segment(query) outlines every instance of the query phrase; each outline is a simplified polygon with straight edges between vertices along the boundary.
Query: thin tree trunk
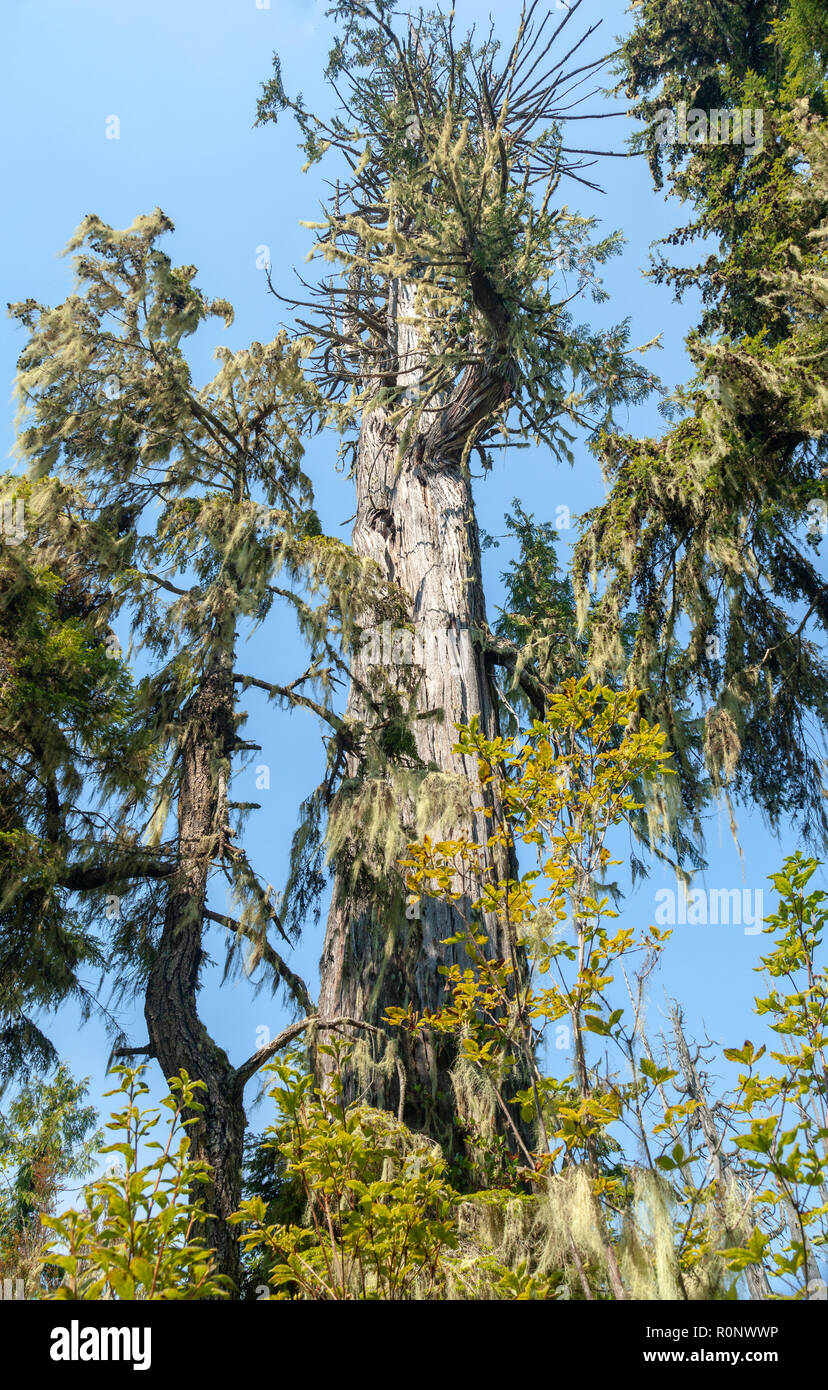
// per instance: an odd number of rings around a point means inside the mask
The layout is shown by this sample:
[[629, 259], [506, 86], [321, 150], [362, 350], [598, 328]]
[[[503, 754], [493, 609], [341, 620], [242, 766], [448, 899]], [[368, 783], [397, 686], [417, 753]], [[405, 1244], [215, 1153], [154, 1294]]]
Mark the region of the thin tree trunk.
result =
[[226, 1220], [240, 1205], [243, 1144], [246, 1121], [241, 1089], [226, 1053], [212, 1040], [197, 1013], [197, 994], [202, 956], [202, 935], [208, 871], [213, 858], [219, 853], [226, 813], [227, 768], [234, 737], [233, 718], [232, 643], [220, 650], [186, 711], [188, 729], [181, 755], [181, 775], [178, 805], [179, 869], [168, 896], [163, 931], [148, 982], [145, 1011], [151, 1047], [167, 1079], [185, 1068], [191, 1077], [207, 1084], [197, 1099], [205, 1110], [191, 1130], [194, 1156], [206, 1159], [213, 1169], [213, 1182], [198, 1189], [211, 1216], [203, 1232], [206, 1243], [215, 1249], [218, 1268], [238, 1285], [240, 1274], [240, 1251], [237, 1232]]

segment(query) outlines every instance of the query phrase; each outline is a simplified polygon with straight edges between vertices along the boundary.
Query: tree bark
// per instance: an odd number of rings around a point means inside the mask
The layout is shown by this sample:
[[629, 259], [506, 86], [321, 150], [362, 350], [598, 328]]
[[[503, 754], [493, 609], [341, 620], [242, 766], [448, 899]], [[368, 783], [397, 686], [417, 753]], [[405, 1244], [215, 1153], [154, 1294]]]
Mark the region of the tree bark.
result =
[[[383, 410], [375, 410], [363, 420], [356, 477], [357, 511], [352, 543], [358, 556], [372, 558], [409, 599], [414, 634], [375, 632], [355, 657], [347, 717], [370, 725], [376, 716], [363, 692], [375, 686], [377, 657], [391, 688], [414, 689], [415, 715], [409, 725], [422, 766], [460, 780], [468, 796], [477, 781], [476, 761], [453, 754], [457, 724], [478, 716], [481, 731], [490, 739], [498, 734], [496, 694], [490, 666], [480, 641], [485, 615], [479, 543], [469, 472], [459, 462], [460, 446], [447, 434], [448, 411], [418, 433], [402, 460], [398, 460], [398, 433]], [[448, 904], [423, 898], [418, 919], [408, 920], [402, 895], [346, 891], [347, 864], [336, 863], [334, 889], [321, 963], [320, 1016], [351, 1015], [381, 1027], [386, 1008], [413, 1005], [417, 1012], [436, 1011], [446, 1003], [445, 981], [439, 970], [456, 962], [468, 963], [464, 948], [441, 944], [463, 927], [459, 914]], [[366, 1098], [372, 1104], [397, 1110], [409, 1125], [455, 1147], [455, 1105], [449, 1072], [456, 1056], [455, 1040], [427, 1032], [415, 1045], [405, 1036], [401, 1041], [401, 1067], [369, 1081]], [[469, 814], [439, 828], [440, 839], [471, 836], [480, 844], [491, 832], [479, 795]], [[493, 919], [486, 923], [492, 957], [510, 959], [506, 930]], [[470, 884], [465, 907], [483, 885]], [[349, 776], [358, 776], [357, 760], [350, 758]], [[349, 1089], [356, 1095], [357, 1081], [352, 1075]], [[413, 806], [404, 809], [413, 822]]]
[[225, 1052], [212, 1040], [198, 1015], [197, 1004], [208, 871], [214, 857], [221, 854], [221, 839], [226, 821], [226, 795], [230, 753], [235, 739], [233, 722], [232, 641], [217, 646], [219, 650], [185, 711], [187, 729], [182, 750], [178, 808], [179, 865], [167, 898], [163, 930], [146, 989], [145, 1014], [152, 1051], [168, 1079], [183, 1069], [207, 1086], [198, 1096], [204, 1112], [190, 1129], [194, 1156], [207, 1160], [213, 1170], [213, 1181], [197, 1190], [211, 1216], [204, 1229], [205, 1243], [215, 1249], [218, 1269], [239, 1285], [240, 1250], [237, 1232], [226, 1220], [240, 1205], [245, 1116], [242, 1087]]

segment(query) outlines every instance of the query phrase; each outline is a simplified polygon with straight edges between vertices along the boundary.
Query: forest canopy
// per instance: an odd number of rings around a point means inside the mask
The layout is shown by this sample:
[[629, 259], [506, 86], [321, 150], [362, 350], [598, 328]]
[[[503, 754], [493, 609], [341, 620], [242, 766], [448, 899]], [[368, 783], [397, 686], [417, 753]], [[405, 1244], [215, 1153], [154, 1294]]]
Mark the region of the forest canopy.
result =
[[[289, 153], [306, 175], [303, 270], [267, 251], [255, 311], [261, 339], [231, 348], [236, 317], [205, 236], [204, 270], [178, 259], [198, 252], [198, 232], [175, 230], [175, 207], [144, 206], [119, 227], [106, 193], [74, 230], [49, 221], [74, 274], [71, 292], [42, 303], [36, 274], [8, 309], [15, 336], [16, 459], [0, 486], [0, 1281], [30, 1301], [805, 1301], [825, 1297], [828, 1189], [824, 852], [826, 844], [828, 426], [828, 26], [818, 0], [638, 0], [617, 38], [589, 0], [496, 5], [487, 24], [446, 6], [410, 13], [394, 0], [336, 0], [325, 16], [330, 49], [307, 99], [284, 48], [248, 96], [258, 149]], [[701, 992], [652, 1001], [687, 921], [743, 927], [746, 950], [722, 960], [753, 1037], [707, 1037]], [[659, 299], [663, 330], [645, 342], [613, 279], [632, 208], [593, 209], [618, 167], [636, 170], [667, 219], [641, 280]], [[779, 852], [748, 864], [756, 888], [707, 886], [722, 812], [746, 859], [741, 827], [762, 826]], [[69, 1017], [107, 1037], [108, 1132], [57, 1035]], [[591, 500], [574, 520], [546, 497], [573, 475]], [[259, 994], [272, 1002], [278, 1029], [237, 1031]], [[307, 734], [315, 752], [307, 779], [292, 775], [288, 749]], [[334, 483], [349, 497], [348, 538], [330, 517]], [[663, 915], [634, 895], [647, 878], [662, 884]], [[672, 383], [658, 376], [658, 347], [686, 374]], [[531, 501], [516, 495], [530, 466], [544, 481]], [[490, 481], [506, 499], [491, 533]], [[292, 830], [273, 812], [271, 774]]]

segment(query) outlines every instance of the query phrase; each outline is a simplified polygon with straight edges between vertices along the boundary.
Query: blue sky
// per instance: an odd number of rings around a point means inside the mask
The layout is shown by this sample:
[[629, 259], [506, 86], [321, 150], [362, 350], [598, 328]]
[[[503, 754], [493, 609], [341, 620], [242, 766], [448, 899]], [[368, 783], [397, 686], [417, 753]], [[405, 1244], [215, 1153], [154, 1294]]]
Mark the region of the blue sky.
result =
[[[2, 155], [7, 202], [2, 300], [60, 301], [71, 288], [70, 266], [56, 255], [86, 213], [122, 227], [159, 204], [177, 226], [167, 246], [177, 263], [196, 263], [202, 288], [235, 304], [236, 322], [224, 333], [214, 322], [209, 331], [235, 349], [274, 336], [281, 312], [256, 264], [261, 246], [268, 246], [278, 287], [289, 291], [291, 267], [302, 267], [311, 241], [299, 221], [315, 217], [325, 168], [303, 176], [292, 123], [253, 130], [256, 96], [278, 49], [288, 90], [303, 92], [309, 105], [327, 108], [331, 100], [321, 79], [330, 40], [324, 1], [210, 0], [146, 0], [129, 5], [97, 0], [6, 0], [2, 16], [3, 80], [0, 95], [7, 138]], [[627, 238], [623, 254], [607, 269], [608, 306], [582, 305], [581, 314], [595, 322], [631, 317], [634, 343], [663, 332], [663, 350], [652, 355], [654, 369], [671, 385], [690, 375], [682, 340], [694, 317], [692, 302], [681, 306], [643, 278], [651, 242], [678, 222], [682, 211], [653, 190], [645, 162], [607, 159], [595, 170], [606, 192], [596, 195], [573, 183], [562, 193], [573, 209], [600, 217], [602, 234], [620, 227]], [[650, 989], [649, 1026], [659, 1032], [665, 992], [680, 996], [690, 1031], [732, 1045], [760, 1032], [750, 1010], [758, 979], [750, 974], [763, 942], [738, 926], [679, 926]], [[253, 766], [237, 780], [237, 797], [264, 803], [247, 833], [252, 859], [279, 886], [300, 801], [318, 781], [323, 765], [320, 729], [309, 716], [273, 713], [251, 695], [246, 734], [264, 745], [254, 761], [271, 765], [271, 790], [256, 793]], [[580, 444], [574, 469], [561, 469], [542, 451], [514, 451], [476, 489], [480, 526], [502, 535], [504, 513], [515, 496], [540, 519], [554, 520], [558, 506], [579, 514], [603, 495], [597, 464]], [[772, 906], [765, 878], [797, 844], [790, 834], [775, 841], [756, 814], [740, 813], [741, 858], [730, 833], [725, 807], [709, 823], [707, 888], [765, 889], [765, 912]], [[289, 1019], [285, 1008], [241, 979], [221, 987], [211, 978], [201, 995], [205, 1023], [238, 1063]], [[307, 460], [325, 530], [347, 538], [354, 507], [351, 483], [335, 470], [336, 440], [313, 440]], [[48, 1028], [76, 1075], [91, 1075], [93, 1100], [100, 1101], [108, 1046], [101, 1024], [93, 1021], [80, 1031], [73, 1010], [66, 1010]], [[298, 673], [303, 651], [287, 630], [252, 640], [240, 668], [274, 681]], [[490, 14], [507, 34], [517, 8], [506, 0], [457, 0], [457, 27]], [[627, 901], [625, 912], [642, 926], [654, 919], [656, 891], [676, 885], [660, 868]], [[624, 3], [584, 0], [584, 19], [603, 18], [602, 47], [629, 25]], [[623, 118], [576, 128], [585, 145], [601, 139], [620, 151], [631, 124]], [[0, 376], [10, 387], [22, 338], [17, 327], [0, 320]], [[299, 946], [291, 962], [315, 990], [322, 925]], [[497, 606], [507, 548], [485, 555], [491, 609]], [[643, 433], [664, 428], [654, 401], [621, 422]], [[146, 1041], [140, 1006], [122, 1019], [135, 1044]], [[213, 343], [198, 339], [194, 360], [206, 376]], [[13, 441], [13, 406], [7, 403], [3, 428], [9, 449]], [[119, 122], [119, 139], [106, 138], [114, 116]]]

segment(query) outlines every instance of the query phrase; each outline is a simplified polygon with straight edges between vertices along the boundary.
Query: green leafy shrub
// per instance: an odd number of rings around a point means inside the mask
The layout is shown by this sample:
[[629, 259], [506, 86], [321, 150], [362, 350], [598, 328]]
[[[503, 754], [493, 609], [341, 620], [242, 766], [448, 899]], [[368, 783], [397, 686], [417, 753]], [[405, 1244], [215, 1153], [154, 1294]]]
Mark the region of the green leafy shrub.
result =
[[[265, 1199], [256, 1197], [244, 1202], [237, 1219], [246, 1225], [241, 1241], [248, 1252], [265, 1250], [269, 1257], [269, 1282], [279, 1298], [395, 1300], [436, 1296], [443, 1280], [441, 1261], [445, 1252], [457, 1246], [454, 1216], [459, 1197], [446, 1180], [446, 1163], [437, 1145], [412, 1133], [391, 1114], [362, 1106], [344, 1106], [340, 1085], [318, 1090], [311, 1075], [301, 1072], [288, 1060], [279, 1060], [270, 1067], [277, 1080], [269, 1092], [279, 1108], [278, 1121], [266, 1131], [264, 1144], [284, 1156], [287, 1173], [298, 1178], [307, 1200], [307, 1221], [305, 1225], [267, 1223]], [[341, 1061], [341, 1049], [335, 1046], [324, 1049]]]
[[[64, 1282], [49, 1296], [56, 1299], [188, 1300], [226, 1296], [227, 1283], [216, 1271], [212, 1253], [197, 1237], [207, 1215], [197, 1195], [197, 1186], [210, 1180], [209, 1165], [190, 1157], [190, 1138], [185, 1130], [198, 1119], [197, 1091], [204, 1086], [183, 1072], [169, 1081], [170, 1093], [159, 1102], [170, 1116], [165, 1144], [153, 1138], [161, 1113], [157, 1110], [141, 1109], [139, 1102], [150, 1090], [141, 1079], [142, 1069], [116, 1067], [122, 1078], [119, 1088], [106, 1094], [123, 1096], [123, 1109], [114, 1112], [107, 1127], [125, 1136], [101, 1150], [120, 1159], [119, 1168], [85, 1187], [85, 1208], [42, 1218], [56, 1236], [47, 1248], [49, 1260], [64, 1271]], [[141, 1162], [142, 1150], [157, 1151], [157, 1157]]]
[[769, 1215], [765, 1225], [775, 1225], [776, 1236], [756, 1225], [748, 1244], [724, 1251], [733, 1270], [764, 1263], [790, 1297], [813, 1296], [823, 1288], [816, 1253], [828, 1243], [828, 1073], [826, 1018], [828, 1003], [828, 973], [816, 961], [828, 917], [828, 895], [822, 890], [805, 890], [819, 863], [798, 853], [786, 859], [781, 873], [770, 876], [779, 895], [778, 910], [765, 919], [774, 947], [757, 968], [770, 979], [770, 993], [756, 999], [755, 1011], [780, 1039], [780, 1050], [767, 1054], [776, 1067], [765, 1072], [758, 1065], [767, 1052], [747, 1039], [741, 1048], [725, 1049], [725, 1056], [743, 1066], [733, 1115], [744, 1123], [745, 1131], [735, 1141], [758, 1189], [757, 1200]]
[[[333, 1078], [325, 1089], [317, 1088], [312, 1077], [287, 1060], [277, 1061], [271, 1069], [277, 1079], [270, 1093], [279, 1108], [277, 1122], [267, 1130], [263, 1144], [283, 1158], [286, 1174], [297, 1180], [306, 1198], [305, 1219], [300, 1223], [269, 1222], [265, 1199], [259, 1196], [244, 1202], [236, 1220], [244, 1225], [242, 1243], [278, 1299], [343, 1300], [427, 1300], [449, 1298], [544, 1298], [553, 1296], [554, 1282], [528, 1272], [525, 1261], [513, 1268], [502, 1261], [472, 1215], [477, 1199], [460, 1195], [448, 1182], [446, 1161], [438, 1145], [414, 1133], [389, 1112], [343, 1103], [339, 1069], [347, 1050], [339, 1043], [327, 1048], [334, 1061]], [[509, 1190], [478, 1194], [484, 1207], [506, 1206], [515, 1199]]]

